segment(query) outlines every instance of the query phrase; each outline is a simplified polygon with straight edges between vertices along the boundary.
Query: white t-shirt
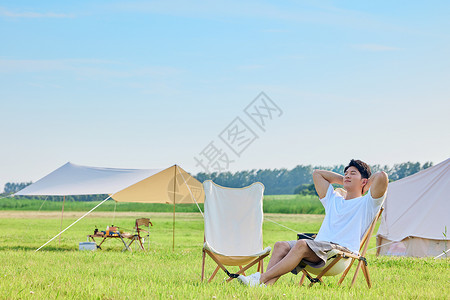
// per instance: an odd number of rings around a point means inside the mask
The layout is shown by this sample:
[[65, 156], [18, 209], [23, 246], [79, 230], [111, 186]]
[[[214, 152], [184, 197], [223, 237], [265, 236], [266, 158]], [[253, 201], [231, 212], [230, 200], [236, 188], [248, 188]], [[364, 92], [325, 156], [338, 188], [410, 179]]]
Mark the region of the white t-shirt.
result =
[[373, 199], [369, 190], [367, 195], [348, 200], [345, 200], [339, 193], [335, 192], [331, 183], [328, 188], [326, 196], [320, 200], [325, 209], [325, 217], [320, 229], [315, 239], [321, 241], [333, 242], [347, 248], [358, 254], [361, 239], [373, 220], [376, 214], [379, 210], [384, 200], [386, 194], [377, 199]]

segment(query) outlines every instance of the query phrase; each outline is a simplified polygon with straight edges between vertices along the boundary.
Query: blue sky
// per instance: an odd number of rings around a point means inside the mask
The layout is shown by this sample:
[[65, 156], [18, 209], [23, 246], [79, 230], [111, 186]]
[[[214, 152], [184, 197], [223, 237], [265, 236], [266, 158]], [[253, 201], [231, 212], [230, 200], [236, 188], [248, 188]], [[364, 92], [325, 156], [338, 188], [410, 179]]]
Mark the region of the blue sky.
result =
[[[446, 1], [244, 1], [0, 1], [0, 131], [2, 139], [0, 150], [0, 188], [8, 181], [36, 180], [68, 161], [85, 165], [134, 168], [163, 168], [177, 163], [193, 174], [204, 170], [195, 161], [211, 142], [233, 161], [227, 168], [231, 171], [258, 168], [291, 168], [299, 164], [328, 165], [347, 163], [351, 158], [360, 158], [372, 164], [390, 165], [404, 161], [439, 162], [449, 157], [450, 67], [450, 23], [449, 18], [450, 4]], [[218, 136], [237, 116], [252, 129], [257, 138], [237, 157]], [[267, 119], [264, 131], [257, 127], [243, 110], [263, 91], [282, 111]]]

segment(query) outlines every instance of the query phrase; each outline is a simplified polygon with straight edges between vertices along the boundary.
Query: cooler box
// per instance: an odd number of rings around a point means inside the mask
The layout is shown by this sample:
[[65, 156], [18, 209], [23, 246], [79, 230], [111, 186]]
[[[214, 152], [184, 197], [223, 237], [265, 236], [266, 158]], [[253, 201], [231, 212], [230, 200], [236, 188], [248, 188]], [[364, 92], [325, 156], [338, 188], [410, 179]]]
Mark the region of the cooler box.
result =
[[97, 248], [97, 246], [95, 242], [80, 242], [79, 245], [79, 250], [86, 250], [95, 251]]

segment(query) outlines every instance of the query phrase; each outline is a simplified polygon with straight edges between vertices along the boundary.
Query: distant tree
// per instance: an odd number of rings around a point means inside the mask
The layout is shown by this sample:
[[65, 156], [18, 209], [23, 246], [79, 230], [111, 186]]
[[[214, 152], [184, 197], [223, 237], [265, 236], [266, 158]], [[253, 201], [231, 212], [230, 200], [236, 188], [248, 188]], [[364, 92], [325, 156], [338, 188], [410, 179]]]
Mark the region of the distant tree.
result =
[[318, 196], [314, 184], [303, 184], [299, 186], [294, 190], [294, 194], [307, 195], [313, 195]]
[[432, 166], [432, 162], [427, 162], [422, 165], [418, 162], [405, 162], [407, 163], [394, 164], [394, 166], [387, 172], [389, 176], [389, 178], [395, 181], [414, 174], [420, 171]]
[[11, 182], [7, 182], [4, 187], [4, 194], [10, 194], [15, 193], [21, 190], [32, 183], [33, 182], [23, 182], [17, 183]]
[[422, 170], [426, 169], [434, 165], [433, 164], [432, 162], [425, 162], [422, 167]]
[[[329, 170], [343, 175], [344, 165], [324, 166], [299, 165], [291, 170], [285, 169], [255, 169], [248, 171], [240, 171], [233, 173], [229, 172], [219, 173], [198, 173], [195, 177], [201, 182], [209, 179], [220, 185], [228, 187], [238, 188], [246, 186], [258, 181], [263, 183], [265, 187], [265, 194], [296, 194], [302, 191], [306, 193], [313, 190], [311, 189], [312, 179], [312, 170], [319, 169]], [[405, 162], [407, 163], [395, 164], [392, 168], [386, 165], [375, 165], [371, 166], [372, 172], [383, 171], [388, 174], [391, 181], [400, 179], [432, 166], [432, 162], [427, 162], [422, 165], [417, 162]], [[310, 186], [306, 189], [309, 184]]]
[[[19, 182], [21, 183], [7, 182], [4, 187], [4, 191], [2, 195], [7, 195], [15, 193], [23, 189], [33, 182]], [[66, 201], [100, 201], [105, 199], [109, 195], [99, 195], [84, 195], [70, 196], [70, 195], [65, 197]], [[27, 198], [42, 199], [46, 199], [49, 201], [63, 201], [63, 196], [22, 196], [20, 197]]]

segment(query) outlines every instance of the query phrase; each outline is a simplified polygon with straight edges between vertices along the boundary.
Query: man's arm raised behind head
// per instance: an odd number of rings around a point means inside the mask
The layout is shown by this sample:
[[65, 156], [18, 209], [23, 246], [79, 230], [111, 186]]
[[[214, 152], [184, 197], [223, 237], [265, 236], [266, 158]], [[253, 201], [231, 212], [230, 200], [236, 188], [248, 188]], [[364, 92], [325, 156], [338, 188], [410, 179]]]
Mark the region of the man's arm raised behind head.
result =
[[366, 184], [363, 189], [364, 193], [370, 188], [371, 196], [373, 199], [377, 199], [383, 196], [386, 192], [389, 180], [388, 181], [388, 176], [385, 172], [381, 171], [379, 171], [371, 176]]
[[339, 184], [343, 185], [343, 176], [339, 174], [330, 171], [322, 170], [314, 170], [313, 173], [313, 179], [315, 187], [320, 199], [324, 198], [326, 195], [328, 188], [330, 184]]

